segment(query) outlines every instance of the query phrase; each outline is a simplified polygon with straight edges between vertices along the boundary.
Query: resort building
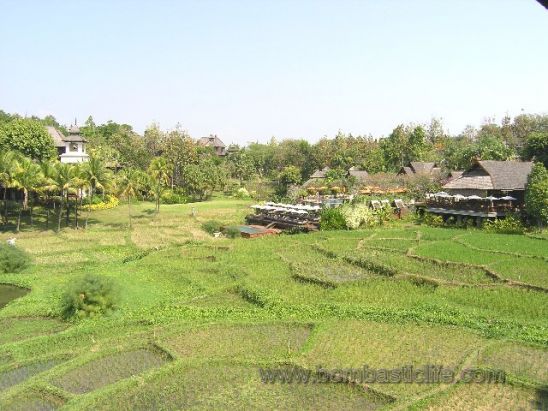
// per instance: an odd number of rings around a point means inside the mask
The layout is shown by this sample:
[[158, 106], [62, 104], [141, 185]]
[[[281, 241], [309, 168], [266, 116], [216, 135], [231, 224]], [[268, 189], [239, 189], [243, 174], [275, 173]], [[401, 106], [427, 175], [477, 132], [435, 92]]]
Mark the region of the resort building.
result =
[[470, 196], [475, 195], [481, 197], [498, 197], [511, 196], [516, 198], [516, 202], [523, 203], [525, 190], [528, 176], [532, 169], [532, 162], [507, 161], [483, 160], [485, 161], [475, 161], [472, 167], [462, 173], [459, 178], [454, 178], [443, 186], [443, 190], [451, 194], [459, 194], [465, 196]]
[[208, 137], [203, 137], [198, 140], [198, 144], [205, 147], [212, 147], [214, 150], [216, 155], [219, 156], [225, 156], [227, 153], [225, 144], [216, 136], [218, 135], [211, 135]]
[[453, 216], [459, 221], [464, 217], [474, 217], [479, 225], [486, 218], [504, 218], [507, 214], [519, 211], [523, 208], [527, 181], [529, 175], [532, 169], [532, 162], [478, 160], [467, 170], [463, 172], [461, 176], [450, 181], [443, 186], [444, 191], [428, 195], [425, 203], [418, 206], [418, 211], [440, 215], [446, 218]]
[[59, 156], [60, 161], [63, 163], [79, 163], [88, 161], [89, 156], [86, 152], [86, 145], [87, 141], [80, 133], [80, 129], [75, 125], [71, 125], [68, 136], [65, 136], [52, 126], [47, 126], [46, 128], [53, 140]]

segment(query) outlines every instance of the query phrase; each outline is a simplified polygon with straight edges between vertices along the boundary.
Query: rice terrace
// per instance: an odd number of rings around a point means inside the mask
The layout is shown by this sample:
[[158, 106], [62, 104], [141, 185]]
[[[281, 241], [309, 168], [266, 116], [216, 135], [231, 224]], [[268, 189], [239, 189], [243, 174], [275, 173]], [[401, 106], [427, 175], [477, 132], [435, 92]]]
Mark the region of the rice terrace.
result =
[[[548, 346], [547, 320], [548, 254], [545, 237], [483, 233], [475, 229], [436, 228], [397, 221], [380, 228], [351, 231], [328, 231], [252, 239], [213, 238], [200, 229], [203, 222], [213, 218], [239, 224], [247, 212], [250, 201], [222, 198], [203, 203], [162, 206], [161, 214], [151, 215], [152, 202], [135, 205], [132, 232], [117, 221], [125, 217], [125, 208], [93, 212], [93, 224], [85, 230], [56, 233], [37, 230], [21, 231], [16, 244], [32, 256], [33, 264], [19, 274], [1, 274], [0, 282], [30, 289], [29, 293], [13, 300], [0, 311], [0, 404], [2, 409], [183, 409], [192, 408], [359, 409], [397, 408], [437, 409], [476, 405], [483, 408], [529, 409], [533, 404], [546, 405]], [[325, 383], [263, 383], [258, 369], [281, 370], [359, 368], [366, 364], [372, 369], [433, 364], [453, 369], [504, 370], [505, 382], [487, 384], [454, 382], [386, 384], [332, 381]], [[114, 279], [122, 288], [118, 310], [107, 316], [72, 322], [60, 321], [59, 299], [67, 281], [84, 273], [94, 273]]]

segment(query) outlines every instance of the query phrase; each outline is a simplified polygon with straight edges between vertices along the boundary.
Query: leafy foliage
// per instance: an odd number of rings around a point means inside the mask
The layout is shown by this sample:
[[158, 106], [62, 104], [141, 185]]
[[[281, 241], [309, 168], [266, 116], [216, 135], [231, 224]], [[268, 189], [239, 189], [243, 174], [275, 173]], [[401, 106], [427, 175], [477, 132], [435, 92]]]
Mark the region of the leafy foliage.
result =
[[541, 224], [548, 224], [548, 170], [540, 163], [535, 163], [532, 171], [528, 178], [528, 181], [525, 200], [527, 213]]
[[325, 208], [321, 211], [320, 220], [320, 230], [342, 230], [347, 228], [346, 221], [344, 216], [340, 208]]
[[53, 158], [56, 153], [52, 137], [47, 132], [43, 124], [36, 120], [17, 118], [7, 123], [0, 124], [0, 148], [2, 151], [7, 150], [14, 150], [33, 159], [42, 160]]
[[486, 231], [506, 234], [523, 234], [525, 228], [522, 223], [519, 217], [514, 215], [508, 215], [503, 219], [497, 219], [490, 221], [486, 222], [483, 227]]
[[28, 267], [30, 263], [30, 256], [23, 250], [18, 247], [12, 246], [5, 244], [0, 244], [0, 273], [17, 273]]
[[119, 301], [119, 294], [118, 289], [114, 282], [108, 277], [92, 274], [87, 274], [69, 285], [65, 293], [62, 298], [62, 314], [65, 319], [75, 317], [80, 318], [93, 317], [110, 313], [115, 310]]

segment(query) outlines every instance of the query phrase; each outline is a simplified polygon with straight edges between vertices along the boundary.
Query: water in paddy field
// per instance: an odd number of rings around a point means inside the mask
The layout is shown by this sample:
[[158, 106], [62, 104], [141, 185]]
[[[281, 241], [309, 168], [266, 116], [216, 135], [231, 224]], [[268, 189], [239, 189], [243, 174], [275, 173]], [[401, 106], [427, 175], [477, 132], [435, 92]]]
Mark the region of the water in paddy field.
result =
[[7, 305], [11, 301], [15, 299], [23, 296], [29, 292], [29, 290], [20, 287], [9, 285], [4, 284], [0, 284], [0, 309]]

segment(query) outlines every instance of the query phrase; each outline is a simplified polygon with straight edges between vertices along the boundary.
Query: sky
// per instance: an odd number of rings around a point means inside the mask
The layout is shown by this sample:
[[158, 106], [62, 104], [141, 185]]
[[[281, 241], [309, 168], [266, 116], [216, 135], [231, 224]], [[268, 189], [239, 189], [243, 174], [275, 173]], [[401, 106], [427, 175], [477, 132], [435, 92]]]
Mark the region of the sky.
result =
[[239, 0], [151, 1], [95, 0], [48, 1], [0, 0], [0, 109], [29, 116], [53, 114], [62, 124], [83, 123], [90, 114], [98, 124], [109, 120], [130, 124], [140, 133], [153, 121], [170, 130], [178, 123], [194, 137], [216, 134], [226, 143], [264, 142], [276, 138], [304, 138], [312, 142], [324, 136], [334, 136], [339, 130], [356, 135], [386, 136], [398, 123], [428, 123], [432, 117], [441, 118], [449, 132], [457, 134], [468, 124], [478, 126], [488, 118], [499, 120], [506, 114], [548, 113], [548, 11], [534, 0], [328, 0]]

